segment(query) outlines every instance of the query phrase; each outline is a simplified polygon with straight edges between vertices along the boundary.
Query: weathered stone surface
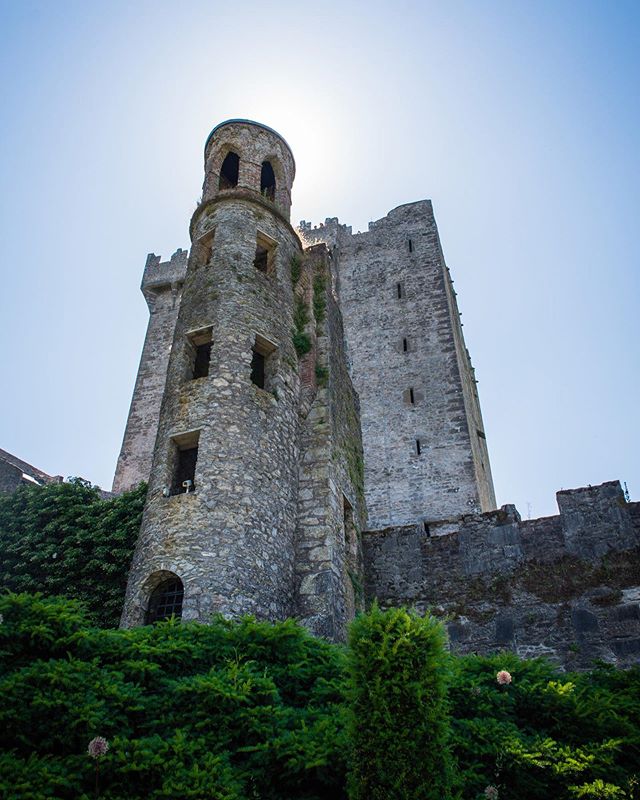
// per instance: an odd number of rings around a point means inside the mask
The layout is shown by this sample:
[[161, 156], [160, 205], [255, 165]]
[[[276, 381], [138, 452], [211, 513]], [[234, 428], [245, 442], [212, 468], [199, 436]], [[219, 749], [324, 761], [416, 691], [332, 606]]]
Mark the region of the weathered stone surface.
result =
[[188, 252], [179, 248], [168, 262], [162, 262], [159, 256], [148, 254], [141, 287], [149, 308], [150, 316], [127, 423], [113, 483], [113, 491], [117, 493], [130, 489], [149, 478], [158, 424], [160, 410], [167, 374], [169, 359], [187, 264]]
[[[365, 532], [363, 539], [367, 600], [377, 598], [383, 606], [410, 605], [447, 617], [451, 648], [462, 653], [510, 649], [525, 657], [546, 656], [570, 668], [587, 668], [597, 659], [624, 666], [640, 661], [640, 526], [637, 513], [640, 503], [627, 503], [618, 482], [558, 493], [560, 516], [522, 522], [513, 506], [490, 512], [432, 524], [429, 536], [421, 525], [412, 525]], [[433, 535], [440, 529], [447, 530], [443, 535]], [[565, 520], [565, 508], [570, 508], [569, 518]]]
[[42, 485], [53, 482], [57, 483], [63, 480], [61, 476], [51, 476], [4, 450], [0, 449], [0, 493], [12, 493], [22, 485]]
[[[233, 616], [248, 612], [272, 620], [298, 614], [315, 633], [340, 639], [355, 608], [347, 572], [352, 559], [357, 578], [362, 584], [362, 563], [348, 553], [343, 497], [356, 509], [354, 527], [364, 528], [362, 488], [347, 467], [348, 454], [341, 445], [347, 431], [354, 451], [362, 462], [357, 402], [344, 361], [340, 313], [332, 293], [331, 261], [325, 247], [303, 259], [300, 242], [287, 220], [294, 167], [287, 146], [273, 131], [246, 123], [234, 123], [218, 129], [207, 143], [204, 197], [191, 222], [192, 245], [182, 287], [163, 383], [147, 503], [130, 573], [122, 624], [143, 623], [151, 591], [170, 573], [179, 577], [184, 585], [183, 618], [206, 621], [214, 611]], [[185, 441], [198, 445], [194, 492], [171, 494], [178, 450]], [[126, 440], [139, 455], [146, 422], [133, 411], [143, 405], [146, 413], [157, 400], [156, 387], [146, 392], [143, 374], [136, 389]], [[207, 376], [193, 379], [194, 337], [207, 330], [212, 345]], [[218, 188], [217, 169], [230, 148], [240, 155], [239, 186]], [[313, 347], [300, 363], [294, 344], [295, 314], [301, 303], [307, 307], [306, 331]], [[251, 381], [253, 349], [257, 342], [268, 343], [264, 389]], [[260, 193], [260, 165], [267, 159], [273, 164], [278, 183], [273, 202]], [[270, 252], [264, 272], [254, 266], [257, 243], [266, 242]], [[152, 318], [145, 351], [159, 340]], [[291, 271], [294, 260], [301, 266], [296, 286]], [[315, 376], [326, 373], [326, 384], [319, 388]], [[150, 366], [153, 355], [147, 351], [142, 361]]]
[[[150, 255], [141, 286], [152, 312], [113, 489], [120, 491], [148, 478], [149, 494], [130, 575], [122, 624], [142, 623], [152, 591], [164, 577], [178, 576], [184, 584], [183, 618], [206, 621], [213, 612], [273, 619], [296, 616], [317, 635], [343, 640], [346, 625], [366, 598], [432, 610], [446, 618], [452, 647], [464, 653], [509, 648], [525, 656], [546, 655], [572, 667], [584, 667], [597, 658], [623, 665], [640, 660], [640, 504], [627, 504], [618, 483], [558, 493], [560, 516], [523, 521], [513, 505], [497, 510], [473, 368], [464, 343], [453, 284], [443, 257], [430, 201], [401, 205], [357, 235], [333, 218], [316, 228], [303, 222], [298, 235], [288, 222], [295, 165], [288, 144], [267, 126], [233, 119], [215, 128], [206, 143], [203, 196], [190, 224], [191, 252], [179, 250], [167, 263]], [[171, 494], [179, 448], [198, 441], [194, 492]], [[208, 375], [194, 378], [196, 351], [202, 337], [212, 343]], [[264, 388], [251, 381], [254, 348], [264, 356]], [[233, 153], [238, 157], [236, 175], [220, 172]], [[271, 165], [276, 185], [263, 185], [265, 162]]]
[[360, 398], [365, 471], [365, 491], [370, 529], [434, 520], [495, 507], [495, 498], [474, 373], [464, 341], [452, 282], [443, 255], [430, 200], [398, 206], [383, 219], [370, 223], [368, 232], [356, 234], [333, 218], [316, 227], [301, 222], [301, 235], [305, 243], [324, 242], [331, 248], [338, 265], [338, 293], [344, 321], [347, 350], [353, 382]]

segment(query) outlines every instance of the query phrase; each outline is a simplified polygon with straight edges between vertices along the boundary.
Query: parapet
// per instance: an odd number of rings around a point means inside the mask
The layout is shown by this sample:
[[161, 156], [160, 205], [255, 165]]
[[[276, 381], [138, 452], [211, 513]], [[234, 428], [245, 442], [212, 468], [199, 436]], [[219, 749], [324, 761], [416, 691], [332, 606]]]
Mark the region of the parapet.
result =
[[413, 605], [421, 611], [432, 609], [448, 618], [452, 646], [462, 652], [491, 652], [506, 647], [527, 658], [543, 654], [571, 668], [588, 668], [596, 658], [623, 666], [640, 662], [640, 503], [627, 501], [618, 481], [556, 493], [560, 515], [523, 521], [514, 506], [458, 518], [366, 532], [363, 538], [367, 598], [377, 598], [382, 606]]
[[158, 290], [165, 287], [180, 285], [184, 280], [186, 273], [188, 254], [188, 250], [179, 248], [171, 257], [169, 261], [162, 262], [161, 257], [151, 253], [147, 256], [141, 286], [142, 292]]
[[350, 237], [352, 234], [352, 227], [340, 223], [337, 217], [332, 218], [326, 218], [324, 224], [314, 225], [310, 222], [303, 220], [299, 222], [298, 233], [305, 248], [315, 244], [324, 243], [330, 248], [336, 247], [339, 243], [342, 237]]

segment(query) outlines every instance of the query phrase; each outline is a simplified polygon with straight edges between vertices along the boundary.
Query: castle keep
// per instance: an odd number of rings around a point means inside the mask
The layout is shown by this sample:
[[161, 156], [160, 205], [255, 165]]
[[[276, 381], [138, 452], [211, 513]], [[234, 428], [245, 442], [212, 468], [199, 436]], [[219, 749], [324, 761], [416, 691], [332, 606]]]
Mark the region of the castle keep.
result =
[[[165, 261], [149, 255], [141, 282], [150, 318], [113, 488], [116, 493], [148, 480], [148, 501], [129, 577], [122, 625], [142, 624], [175, 613], [205, 622], [213, 612], [276, 619], [295, 616], [316, 634], [339, 640], [364, 598], [436, 608], [456, 619], [449, 626], [452, 640], [461, 650], [524, 645], [542, 637], [556, 609], [551, 602], [546, 621], [525, 627], [524, 614], [533, 614], [540, 598], [526, 591], [502, 604], [487, 600], [488, 580], [517, 578], [529, 562], [567, 558], [600, 559], [605, 552], [634, 553], [638, 546], [638, 505], [626, 502], [617, 483], [564, 501], [558, 522], [521, 523], [512, 506], [497, 510], [473, 367], [464, 340], [451, 278], [444, 260], [430, 200], [400, 206], [359, 234], [332, 218], [315, 227], [303, 221], [296, 231], [289, 220], [295, 161], [286, 141], [269, 127], [245, 120], [230, 120], [215, 127], [206, 142], [202, 199], [190, 223], [191, 247]], [[640, 651], [640, 612], [623, 611], [620, 624], [602, 625], [586, 591], [599, 586], [596, 576], [567, 618], [587, 631], [601, 656], [633, 660]], [[564, 659], [571, 631], [547, 649]], [[608, 610], [621, 602], [620, 587]]]

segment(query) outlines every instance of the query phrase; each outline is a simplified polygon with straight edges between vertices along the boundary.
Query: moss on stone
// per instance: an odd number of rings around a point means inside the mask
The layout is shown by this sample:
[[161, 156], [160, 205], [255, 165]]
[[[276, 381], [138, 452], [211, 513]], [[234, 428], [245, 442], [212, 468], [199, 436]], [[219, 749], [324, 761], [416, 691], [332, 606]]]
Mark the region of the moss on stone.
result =
[[307, 304], [302, 297], [297, 297], [294, 310], [294, 328], [292, 332], [292, 340], [298, 356], [301, 357], [311, 350], [311, 339], [305, 330], [309, 321], [309, 309]]

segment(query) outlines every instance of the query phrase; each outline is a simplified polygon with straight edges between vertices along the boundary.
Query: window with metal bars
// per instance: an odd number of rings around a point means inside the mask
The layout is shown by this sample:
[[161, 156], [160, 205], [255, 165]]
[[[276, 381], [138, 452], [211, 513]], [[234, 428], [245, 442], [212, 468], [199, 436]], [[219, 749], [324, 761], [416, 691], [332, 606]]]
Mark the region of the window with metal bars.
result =
[[184, 587], [181, 580], [177, 576], [174, 578], [169, 578], [158, 585], [153, 591], [150, 596], [147, 614], [146, 624], [152, 624], [156, 622], [168, 619], [174, 616], [179, 619], [182, 615], [182, 609], [184, 593]]

